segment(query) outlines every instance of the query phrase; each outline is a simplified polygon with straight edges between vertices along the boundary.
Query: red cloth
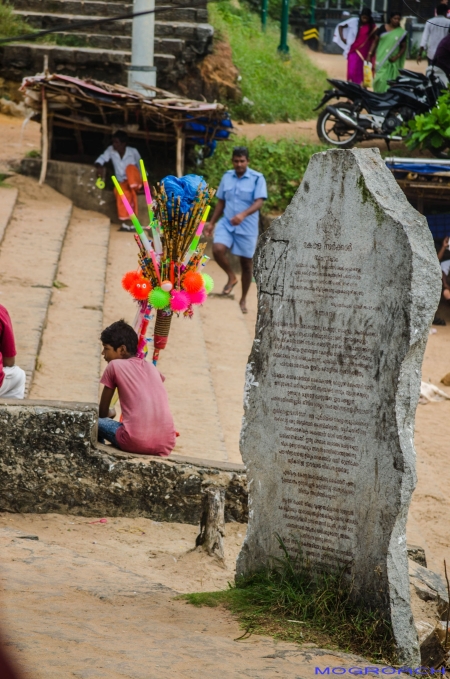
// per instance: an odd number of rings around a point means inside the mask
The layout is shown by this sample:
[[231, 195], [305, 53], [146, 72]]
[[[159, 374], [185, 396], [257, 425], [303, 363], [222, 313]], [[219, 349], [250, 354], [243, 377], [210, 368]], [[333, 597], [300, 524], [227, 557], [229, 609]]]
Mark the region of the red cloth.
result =
[[13, 329], [11, 320], [8, 312], [4, 306], [0, 305], [0, 388], [3, 383], [4, 378], [3, 361], [3, 356], [6, 358], [11, 358], [16, 356], [16, 350]]
[[[136, 191], [142, 188], [142, 178], [137, 167], [133, 165], [127, 165], [126, 170], [127, 180], [119, 183], [136, 216], [138, 216], [138, 204]], [[121, 197], [115, 188], [114, 190], [119, 220], [124, 221], [129, 219], [129, 215], [124, 206]]]
[[168, 456], [175, 446], [175, 431], [173, 419], [170, 411], [167, 393], [163, 384], [163, 377], [152, 363], [137, 357], [126, 359], [116, 359], [110, 362], [106, 368], [100, 382], [111, 389], [117, 388], [123, 417], [123, 426], [118, 428], [115, 436], [122, 451], [160, 456]]

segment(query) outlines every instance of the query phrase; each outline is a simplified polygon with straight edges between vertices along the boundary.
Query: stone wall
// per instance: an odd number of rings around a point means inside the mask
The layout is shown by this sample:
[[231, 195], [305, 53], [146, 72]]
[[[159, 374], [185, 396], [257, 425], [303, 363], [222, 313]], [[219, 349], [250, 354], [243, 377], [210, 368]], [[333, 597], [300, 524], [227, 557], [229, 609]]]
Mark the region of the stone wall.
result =
[[221, 486], [226, 490], [226, 521], [247, 522], [247, 498], [245, 466], [228, 463], [218, 463], [175, 455], [165, 459], [123, 453], [96, 443], [97, 419], [97, 406], [93, 404], [69, 403], [3, 399], [0, 404], [0, 511], [45, 513], [50, 512], [67, 513], [85, 516], [141, 516], [160, 521], [172, 521], [194, 524], [199, 523], [203, 491], [210, 486]]

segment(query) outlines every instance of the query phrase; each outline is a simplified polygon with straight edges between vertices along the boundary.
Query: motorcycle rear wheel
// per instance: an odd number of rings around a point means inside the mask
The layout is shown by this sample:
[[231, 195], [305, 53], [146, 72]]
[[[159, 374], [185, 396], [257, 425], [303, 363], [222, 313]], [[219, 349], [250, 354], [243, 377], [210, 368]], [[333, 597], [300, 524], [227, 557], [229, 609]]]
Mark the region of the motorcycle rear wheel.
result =
[[[320, 140], [325, 143], [339, 148], [346, 149], [352, 148], [357, 142], [359, 138], [359, 131], [347, 128], [339, 119], [325, 108], [320, 114], [317, 121], [317, 134]], [[337, 103], [332, 106], [340, 109], [347, 114], [353, 116], [354, 114], [349, 104], [343, 103]]]

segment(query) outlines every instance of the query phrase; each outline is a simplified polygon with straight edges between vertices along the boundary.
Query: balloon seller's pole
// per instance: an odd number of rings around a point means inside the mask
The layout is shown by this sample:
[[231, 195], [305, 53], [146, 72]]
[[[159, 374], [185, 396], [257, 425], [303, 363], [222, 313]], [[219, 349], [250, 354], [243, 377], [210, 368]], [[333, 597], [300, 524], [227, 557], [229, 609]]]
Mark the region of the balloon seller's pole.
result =
[[267, 21], [268, 5], [268, 0], [261, 0], [261, 27], [263, 32], [267, 31], [266, 30]]
[[278, 48], [278, 52], [283, 55], [289, 55], [289, 47], [287, 43], [288, 28], [289, 18], [289, 0], [282, 0], [281, 28], [280, 44]]

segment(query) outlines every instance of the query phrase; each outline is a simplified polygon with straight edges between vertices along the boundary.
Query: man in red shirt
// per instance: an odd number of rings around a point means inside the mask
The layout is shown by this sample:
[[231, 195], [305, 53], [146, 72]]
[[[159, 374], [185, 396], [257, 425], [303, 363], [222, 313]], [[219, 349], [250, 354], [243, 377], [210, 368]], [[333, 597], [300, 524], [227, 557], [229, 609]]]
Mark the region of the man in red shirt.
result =
[[25, 372], [19, 367], [15, 363], [16, 350], [12, 325], [10, 317], [5, 307], [0, 304], [0, 398], [12, 398], [23, 399], [24, 395], [26, 378]]

